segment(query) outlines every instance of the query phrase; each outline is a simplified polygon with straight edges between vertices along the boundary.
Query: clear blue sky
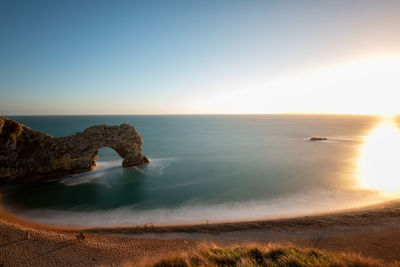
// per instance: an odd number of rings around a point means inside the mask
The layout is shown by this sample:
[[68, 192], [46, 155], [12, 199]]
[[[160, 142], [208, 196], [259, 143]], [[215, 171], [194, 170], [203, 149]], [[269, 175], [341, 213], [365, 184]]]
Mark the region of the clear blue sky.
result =
[[[0, 114], [6, 115], [25, 114], [143, 114], [166, 113], [235, 113], [268, 112], [317, 111], [300, 105], [294, 110], [268, 109], [268, 96], [276, 97], [275, 104], [296, 91], [302, 93], [302, 88], [292, 88], [281, 95], [268, 83], [279, 78], [309, 70], [316, 70], [372, 56], [400, 54], [400, 1], [232, 1], [228, 0], [206, 1], [106, 1], [100, 0], [84, 1], [39, 1], [0, 0]], [[259, 105], [257, 109], [241, 109], [239, 100], [244, 92], [254, 92], [244, 100], [243, 106], [248, 107]], [[251, 99], [258, 98], [265, 97], [265, 106], [259, 100], [252, 103]]]

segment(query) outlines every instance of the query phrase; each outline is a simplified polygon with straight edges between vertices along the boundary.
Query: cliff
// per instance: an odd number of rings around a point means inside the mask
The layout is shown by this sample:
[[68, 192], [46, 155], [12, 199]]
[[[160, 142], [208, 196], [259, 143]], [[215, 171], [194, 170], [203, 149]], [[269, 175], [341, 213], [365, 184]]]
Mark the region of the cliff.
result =
[[99, 125], [90, 127], [85, 130], [66, 137], [55, 138], [47, 134], [32, 129], [16, 121], [0, 117], [0, 182], [21, 181], [38, 181], [50, 178], [60, 178], [83, 172], [89, 171], [95, 168], [97, 159], [98, 149], [107, 146], [115, 150], [123, 159], [122, 166], [126, 167], [138, 165], [149, 162], [147, 158], [142, 154], [142, 138], [132, 125], [124, 124], [117, 126]]

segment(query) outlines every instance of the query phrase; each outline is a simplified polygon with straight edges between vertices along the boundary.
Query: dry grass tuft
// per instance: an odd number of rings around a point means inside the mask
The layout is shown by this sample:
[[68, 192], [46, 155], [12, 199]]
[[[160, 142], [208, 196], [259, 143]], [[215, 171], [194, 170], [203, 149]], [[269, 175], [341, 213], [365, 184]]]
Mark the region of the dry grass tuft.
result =
[[213, 245], [203, 245], [198, 248], [198, 250], [177, 255], [172, 255], [157, 259], [145, 259], [139, 266], [168, 267], [191, 267], [214, 266], [229, 267], [238, 266], [242, 267], [253, 266], [280, 267], [287, 266], [291, 267], [326, 266], [345, 267], [343, 266], [362, 267], [367, 267], [400, 266], [396, 264], [389, 265], [374, 259], [362, 257], [356, 254], [333, 253], [311, 248], [305, 249], [298, 248], [294, 246], [272, 244], [267, 246], [255, 245], [248, 245], [225, 247], [220, 247]]

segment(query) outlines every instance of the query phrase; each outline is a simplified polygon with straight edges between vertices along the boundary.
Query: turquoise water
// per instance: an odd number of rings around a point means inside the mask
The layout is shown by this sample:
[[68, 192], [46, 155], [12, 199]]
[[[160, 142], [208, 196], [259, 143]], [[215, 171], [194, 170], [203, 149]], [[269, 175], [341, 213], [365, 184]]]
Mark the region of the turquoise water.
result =
[[[143, 153], [151, 159], [150, 164], [131, 168], [121, 168], [122, 159], [109, 147], [100, 150], [97, 170], [65, 179], [33, 185], [25, 185], [11, 191], [3, 197], [8, 208], [22, 217], [43, 223], [66, 225], [137, 225], [146, 223], [163, 224], [229, 221], [285, 217], [350, 208], [381, 200], [383, 195], [375, 190], [359, 188], [357, 177], [358, 169], [357, 162], [365, 137], [379, 122], [379, 118], [374, 116], [304, 115], [211, 115], [135, 116], [17, 116], [11, 117], [34, 129], [46, 132], [56, 137], [70, 135], [96, 124], [118, 125], [122, 123], [130, 123], [139, 131], [144, 141]], [[326, 136], [329, 141], [311, 142], [307, 140], [310, 136]]]

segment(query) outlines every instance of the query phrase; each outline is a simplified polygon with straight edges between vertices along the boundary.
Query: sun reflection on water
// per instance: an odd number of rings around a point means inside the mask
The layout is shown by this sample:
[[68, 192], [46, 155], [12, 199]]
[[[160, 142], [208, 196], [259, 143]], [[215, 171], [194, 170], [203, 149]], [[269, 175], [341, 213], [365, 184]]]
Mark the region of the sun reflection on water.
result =
[[374, 128], [370, 134], [366, 136], [364, 145], [361, 148], [359, 161], [360, 179], [360, 186], [367, 189], [375, 189], [388, 194], [400, 194], [400, 134], [394, 119], [391, 117], [382, 117], [381, 121], [376, 128]]

